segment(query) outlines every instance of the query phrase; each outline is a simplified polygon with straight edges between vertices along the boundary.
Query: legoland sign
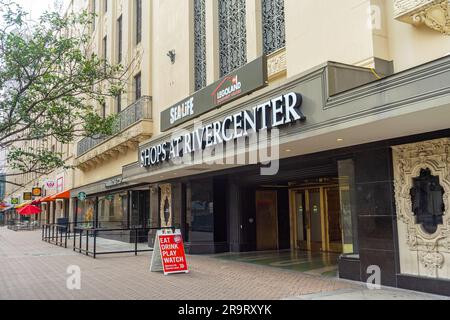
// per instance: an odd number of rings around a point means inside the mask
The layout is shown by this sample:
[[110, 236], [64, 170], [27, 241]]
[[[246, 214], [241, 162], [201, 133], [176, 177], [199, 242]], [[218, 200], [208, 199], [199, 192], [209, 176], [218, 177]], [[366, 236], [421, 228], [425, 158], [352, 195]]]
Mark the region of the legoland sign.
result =
[[263, 56], [251, 62], [216, 82], [202, 89], [161, 113], [161, 131], [166, 131], [215, 109], [220, 107], [267, 85], [267, 58]]

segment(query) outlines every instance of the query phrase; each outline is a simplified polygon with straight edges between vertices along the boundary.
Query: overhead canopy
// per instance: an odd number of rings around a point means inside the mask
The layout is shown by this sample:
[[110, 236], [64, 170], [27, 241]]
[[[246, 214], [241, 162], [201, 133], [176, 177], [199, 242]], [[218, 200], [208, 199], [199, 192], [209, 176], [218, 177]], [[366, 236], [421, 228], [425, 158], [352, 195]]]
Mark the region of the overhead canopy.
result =
[[26, 216], [31, 215], [35, 215], [41, 213], [41, 209], [35, 206], [31, 205], [28, 205], [18, 210], [18, 213], [21, 215]]
[[68, 190], [65, 191], [60, 193], [52, 196], [50, 197], [50, 201], [54, 201], [60, 199], [70, 199], [70, 191]]
[[16, 209], [20, 209], [26, 206], [31, 204], [32, 202], [33, 201], [29, 201], [24, 203], [23, 203], [19, 205], [16, 205], [15, 207]]
[[41, 198], [40, 201], [41, 203], [50, 202], [51, 202], [55, 200], [51, 200], [52, 196], [46, 196], [48, 197]]

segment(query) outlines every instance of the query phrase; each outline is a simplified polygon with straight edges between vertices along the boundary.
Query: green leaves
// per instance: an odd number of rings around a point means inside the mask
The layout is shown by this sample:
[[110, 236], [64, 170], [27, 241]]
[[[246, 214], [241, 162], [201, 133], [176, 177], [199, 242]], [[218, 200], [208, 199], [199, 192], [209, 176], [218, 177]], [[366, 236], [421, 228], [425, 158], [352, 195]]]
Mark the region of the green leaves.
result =
[[65, 144], [73, 142], [80, 137], [115, 134], [117, 126], [117, 117], [111, 116], [104, 118], [96, 114], [101, 104], [111, 102], [123, 92], [128, 72], [123, 66], [110, 64], [91, 52], [90, 24], [94, 15], [87, 12], [62, 14], [55, 12], [45, 12], [37, 22], [30, 21], [18, 4], [8, 0], [0, 0], [0, 77], [0, 149], [9, 149], [8, 163], [12, 168], [25, 172], [31, 168], [24, 163], [37, 162], [32, 168], [58, 168], [64, 165], [61, 155], [51, 154], [40, 149], [25, 153], [20, 147], [25, 141], [40, 141], [51, 138], [56, 141]]

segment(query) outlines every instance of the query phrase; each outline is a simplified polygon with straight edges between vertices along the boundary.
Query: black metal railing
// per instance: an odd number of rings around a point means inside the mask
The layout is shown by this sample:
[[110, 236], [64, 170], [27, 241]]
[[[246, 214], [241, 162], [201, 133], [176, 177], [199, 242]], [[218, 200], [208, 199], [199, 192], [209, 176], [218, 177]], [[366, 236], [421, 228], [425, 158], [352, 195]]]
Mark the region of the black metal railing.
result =
[[115, 125], [114, 132], [112, 136], [105, 136], [87, 137], [78, 142], [77, 147], [77, 156], [80, 156], [86, 153], [105, 141], [109, 139], [113, 136], [120, 133], [139, 121], [148, 119], [152, 119], [152, 103], [151, 105], [152, 98], [148, 96], [143, 96], [137, 101], [132, 104], [118, 115], [117, 123]]
[[[92, 257], [95, 259], [100, 255], [121, 254], [134, 253], [135, 257], [140, 253], [153, 251], [153, 248], [148, 247], [148, 233], [152, 230], [168, 229], [175, 230], [175, 228], [139, 228], [117, 229], [95, 228], [78, 228], [76, 227], [74, 231], [73, 244], [73, 251]], [[113, 245], [111, 246], [107, 243], [104, 242], [113, 240]], [[122, 241], [117, 239], [122, 237]]]
[[34, 231], [40, 229], [41, 226], [39, 221], [26, 222], [14, 221], [15, 222], [9, 221], [11, 222], [7, 224], [7, 228], [10, 230], [15, 231]]
[[169, 229], [175, 231], [175, 228], [151, 228], [147, 227], [125, 228], [105, 228], [79, 227], [80, 223], [74, 222], [60, 225], [56, 224], [44, 224], [42, 227], [42, 241], [65, 248], [72, 247], [73, 251], [95, 258], [100, 255], [119, 254], [134, 253], [136, 257], [140, 253], [153, 251], [153, 248], [149, 247], [148, 235], [151, 230]]

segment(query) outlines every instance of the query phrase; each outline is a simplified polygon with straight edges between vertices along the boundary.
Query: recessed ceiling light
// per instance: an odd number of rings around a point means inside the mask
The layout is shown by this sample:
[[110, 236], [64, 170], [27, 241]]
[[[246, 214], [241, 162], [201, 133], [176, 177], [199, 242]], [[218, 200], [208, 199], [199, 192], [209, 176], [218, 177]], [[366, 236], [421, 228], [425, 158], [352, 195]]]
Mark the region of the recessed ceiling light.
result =
[[285, 151], [289, 153], [289, 152], [293, 151], [290, 149], [286, 149]]
[[337, 142], [342, 142], [345, 140], [343, 138], [339, 138], [338, 137]]

